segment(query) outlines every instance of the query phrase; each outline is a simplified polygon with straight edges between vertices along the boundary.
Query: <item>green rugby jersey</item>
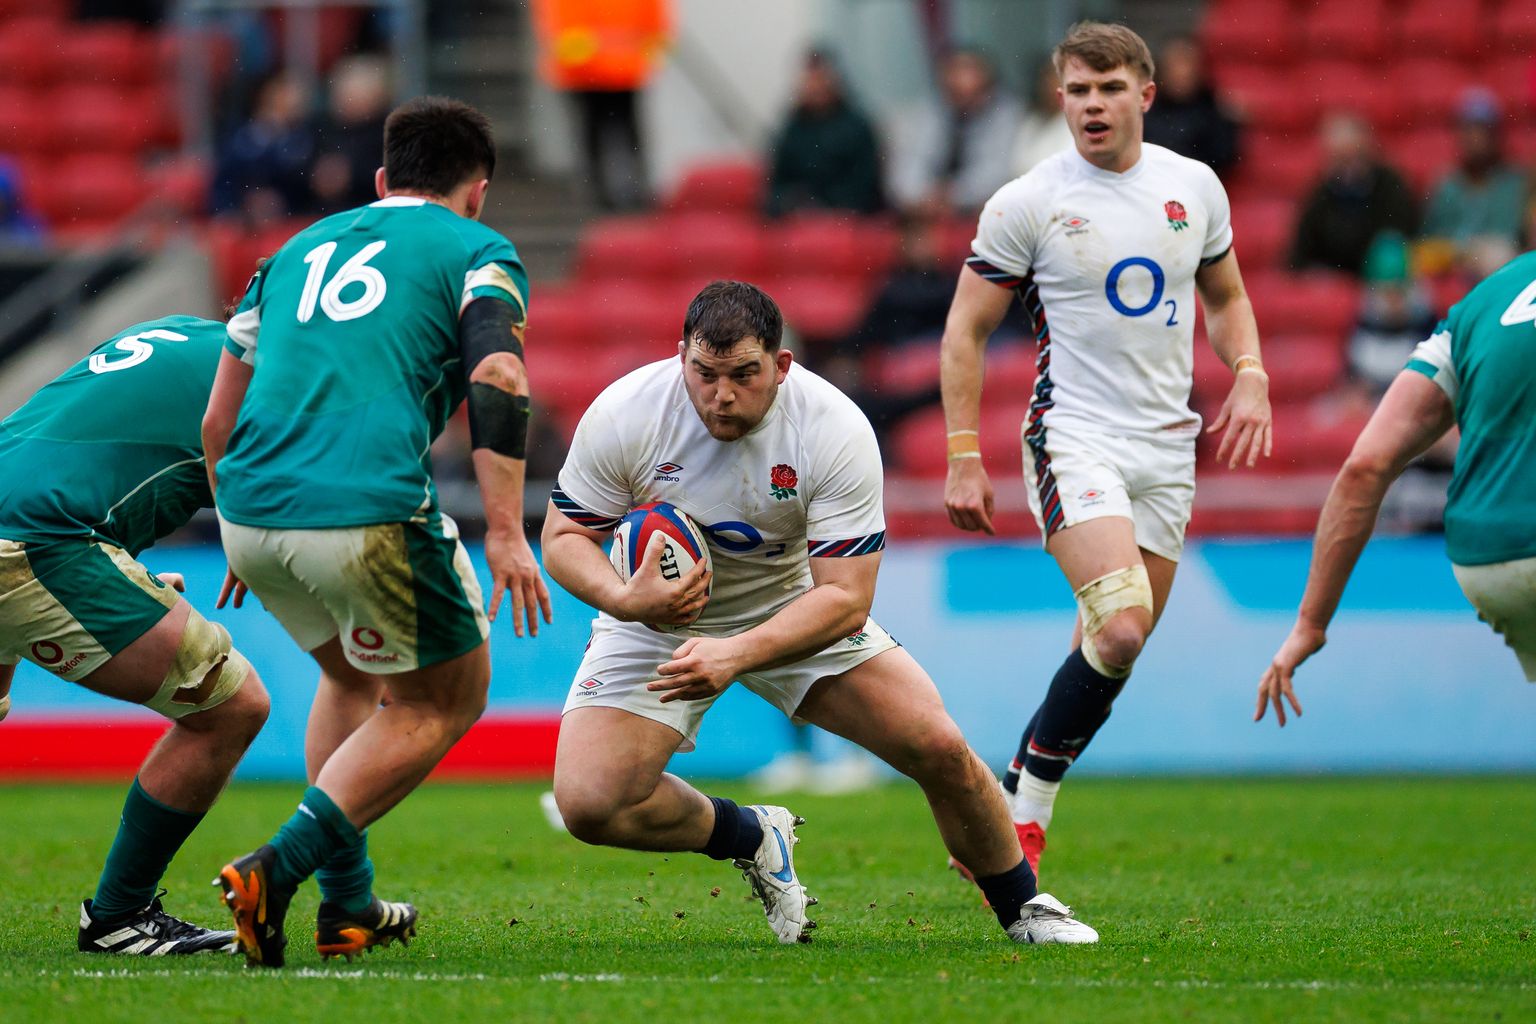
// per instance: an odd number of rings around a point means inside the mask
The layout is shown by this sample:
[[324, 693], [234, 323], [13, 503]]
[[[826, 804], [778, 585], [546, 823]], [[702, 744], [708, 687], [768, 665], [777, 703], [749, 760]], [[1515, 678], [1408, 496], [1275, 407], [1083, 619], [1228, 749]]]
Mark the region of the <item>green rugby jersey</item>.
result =
[[134, 555], [187, 522], [199, 508], [211, 506], [201, 440], [201, 423], [224, 343], [225, 324], [188, 316], [172, 316], [128, 327], [42, 389], [0, 425], [0, 538], [25, 543], [76, 537], [104, 540]]
[[431, 478], [429, 447], [466, 394], [458, 336], [459, 315], [470, 300], [488, 295], [513, 304], [517, 323], [525, 322], [528, 290], [525, 272], [513, 246], [500, 234], [441, 205], [405, 197], [392, 197], [318, 221], [289, 240], [252, 280], [237, 315], [230, 321], [226, 349], [253, 366], [253, 375], [218, 472], [218, 508], [229, 521], [265, 528], [328, 528], [429, 520], [437, 514], [437, 494]]
[[1425, 374], [1443, 389], [1453, 403], [1461, 435], [1445, 515], [1447, 554], [1456, 565], [1484, 565], [1536, 556], [1536, 254], [1521, 254], [1472, 289], [1450, 312], [1431, 337], [1416, 349], [1406, 369]]

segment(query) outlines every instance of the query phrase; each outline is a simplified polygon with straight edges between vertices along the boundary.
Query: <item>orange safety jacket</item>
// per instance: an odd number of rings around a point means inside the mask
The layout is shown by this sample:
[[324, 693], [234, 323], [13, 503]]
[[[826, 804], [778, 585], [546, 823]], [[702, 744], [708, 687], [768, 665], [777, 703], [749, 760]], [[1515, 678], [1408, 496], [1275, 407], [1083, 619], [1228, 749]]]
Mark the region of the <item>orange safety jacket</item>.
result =
[[547, 83], [561, 90], [608, 91], [633, 90], [644, 85], [658, 66], [670, 39], [671, 25], [669, 0], [532, 0], [533, 25], [539, 45], [540, 70]]

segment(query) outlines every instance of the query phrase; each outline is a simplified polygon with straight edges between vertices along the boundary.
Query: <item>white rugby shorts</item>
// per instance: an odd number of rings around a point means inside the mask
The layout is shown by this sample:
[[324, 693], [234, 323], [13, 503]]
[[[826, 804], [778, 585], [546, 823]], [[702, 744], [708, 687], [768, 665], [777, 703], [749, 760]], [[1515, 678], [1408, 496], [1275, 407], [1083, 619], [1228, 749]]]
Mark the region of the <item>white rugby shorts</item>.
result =
[[[646, 690], [646, 684], [658, 678], [657, 667], [671, 659], [675, 650], [692, 634], [661, 633], [641, 625], [604, 617], [594, 620], [591, 638], [561, 714], [583, 707], [612, 707], [667, 725], [684, 737], [679, 752], [692, 751], [702, 719], [717, 697], [707, 699], [661, 702], [662, 693]], [[899, 644], [872, 619], [867, 620], [862, 630], [837, 641], [823, 651], [788, 665], [743, 675], [739, 682], [792, 718], [816, 681], [844, 673]]]
[[1477, 611], [1480, 619], [1489, 624], [1515, 653], [1528, 681], [1536, 683], [1536, 557], [1473, 567], [1453, 564], [1453, 572], [1463, 592]]
[[1057, 531], [1091, 519], [1114, 516], [1132, 519], [1137, 546], [1175, 562], [1181, 557], [1195, 493], [1195, 443], [1193, 438], [1155, 440], [1098, 432], [1072, 424], [1032, 430], [1024, 424], [1024, 471], [1031, 510], [1045, 540]]

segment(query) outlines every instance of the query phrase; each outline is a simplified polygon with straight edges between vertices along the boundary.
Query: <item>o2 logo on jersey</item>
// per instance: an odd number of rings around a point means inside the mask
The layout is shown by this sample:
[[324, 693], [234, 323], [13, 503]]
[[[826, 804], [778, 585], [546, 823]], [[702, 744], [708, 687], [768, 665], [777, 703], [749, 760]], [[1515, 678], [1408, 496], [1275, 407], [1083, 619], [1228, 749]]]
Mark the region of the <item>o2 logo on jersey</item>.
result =
[[[744, 554], [753, 552], [767, 543], [760, 531], [750, 524], [742, 521], [724, 521], [713, 524], [699, 524], [711, 543], [724, 550], [737, 554]], [[787, 543], [773, 543], [762, 555], [768, 558], [775, 558], [786, 553]]]
[[[1166, 326], [1178, 326], [1176, 300], [1163, 300], [1166, 280], [1165, 273], [1158, 263], [1150, 258], [1137, 256], [1123, 259], [1111, 268], [1105, 281], [1105, 294], [1110, 306], [1123, 316], [1134, 318], [1144, 316], [1165, 305], [1169, 310]], [[1149, 296], [1141, 306], [1128, 306], [1119, 293], [1122, 274], [1133, 268], [1140, 268], [1150, 273], [1152, 288]]]

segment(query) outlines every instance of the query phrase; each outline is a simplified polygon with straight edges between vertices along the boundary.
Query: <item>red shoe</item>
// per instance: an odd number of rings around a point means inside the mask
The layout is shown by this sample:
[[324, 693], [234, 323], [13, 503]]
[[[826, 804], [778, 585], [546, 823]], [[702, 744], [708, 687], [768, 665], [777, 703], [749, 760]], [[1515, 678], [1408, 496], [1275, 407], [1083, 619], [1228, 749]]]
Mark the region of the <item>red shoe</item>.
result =
[[1036, 876], [1038, 885], [1040, 859], [1046, 845], [1046, 837], [1043, 829], [1035, 822], [1015, 823], [1015, 827], [1025, 859]]

